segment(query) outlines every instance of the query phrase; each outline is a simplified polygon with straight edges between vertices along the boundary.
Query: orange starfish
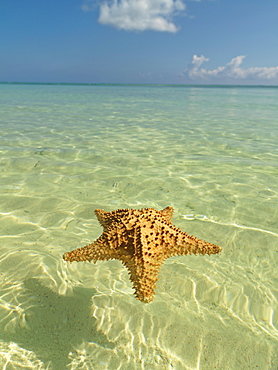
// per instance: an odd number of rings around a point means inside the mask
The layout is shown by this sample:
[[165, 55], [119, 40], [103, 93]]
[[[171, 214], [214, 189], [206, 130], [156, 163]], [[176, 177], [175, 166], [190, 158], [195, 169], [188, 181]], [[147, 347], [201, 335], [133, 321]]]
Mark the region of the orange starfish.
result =
[[160, 211], [151, 208], [147, 208], [139, 210], [129, 209], [120, 209], [112, 212], [96, 209], [95, 213], [103, 229], [102, 235], [91, 244], [64, 254], [63, 258], [67, 261], [92, 261], [116, 259], [121, 261], [128, 269], [135, 293], [136, 298], [144, 302], [150, 302], [153, 298], [155, 288], [159, 270], [164, 260], [173, 256], [192, 254], [215, 254], [221, 252], [221, 247], [207, 242], [190, 235], [171, 224], [171, 219], [173, 211], [173, 207], [168, 207]]

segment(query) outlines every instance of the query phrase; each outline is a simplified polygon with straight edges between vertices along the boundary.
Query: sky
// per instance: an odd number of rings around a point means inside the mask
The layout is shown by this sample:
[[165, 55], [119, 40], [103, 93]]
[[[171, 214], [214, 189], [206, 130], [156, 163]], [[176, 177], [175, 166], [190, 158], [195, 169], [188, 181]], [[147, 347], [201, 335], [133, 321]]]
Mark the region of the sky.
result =
[[0, 0], [0, 82], [113, 83], [194, 84], [278, 85], [278, 0]]

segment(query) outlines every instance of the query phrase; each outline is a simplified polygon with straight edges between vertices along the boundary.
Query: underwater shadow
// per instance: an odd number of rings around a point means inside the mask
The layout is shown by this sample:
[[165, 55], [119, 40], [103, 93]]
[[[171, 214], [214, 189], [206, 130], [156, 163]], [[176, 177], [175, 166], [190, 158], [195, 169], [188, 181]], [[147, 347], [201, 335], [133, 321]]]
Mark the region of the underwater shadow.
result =
[[42, 284], [39, 279], [33, 278], [29, 278], [24, 281], [24, 290], [17, 300], [25, 302], [21, 306], [29, 305], [25, 310], [26, 325], [17, 325], [11, 330], [6, 330], [3, 321], [0, 325], [0, 336], [2, 340], [15, 342], [21, 347], [35, 353], [38, 359], [45, 364], [50, 364], [50, 369], [57, 370], [65, 369], [70, 362], [69, 353], [73, 351], [84, 342], [93, 342], [102, 347], [113, 349], [115, 345], [110, 342], [104, 334], [97, 330], [96, 325], [96, 319], [92, 316], [91, 307], [91, 298], [95, 293], [95, 289], [87, 289], [80, 287], [76, 287], [71, 295], [67, 296], [60, 295]]

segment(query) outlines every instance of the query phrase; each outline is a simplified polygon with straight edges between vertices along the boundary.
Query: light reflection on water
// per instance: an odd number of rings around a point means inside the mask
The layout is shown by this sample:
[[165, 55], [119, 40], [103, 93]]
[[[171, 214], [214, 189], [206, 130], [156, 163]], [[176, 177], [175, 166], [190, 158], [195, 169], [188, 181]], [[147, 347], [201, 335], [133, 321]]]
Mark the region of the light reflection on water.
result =
[[[272, 107], [278, 94], [277, 90], [167, 88], [51, 86], [0, 86], [0, 94], [12, 94], [1, 112], [0, 244], [0, 363], [3, 369], [104, 369], [243, 369], [247, 368], [278, 369], [277, 263], [278, 137], [277, 118]], [[119, 261], [98, 262], [94, 264], [67, 264], [62, 259], [63, 253], [92, 241], [102, 233], [93, 212], [96, 207], [105, 209], [154, 207], [159, 210], [167, 206], [174, 206], [174, 224], [191, 234], [222, 246], [223, 252], [218, 256], [185, 256], [168, 259], [161, 268], [154, 301], [145, 305], [134, 298], [127, 272]]]

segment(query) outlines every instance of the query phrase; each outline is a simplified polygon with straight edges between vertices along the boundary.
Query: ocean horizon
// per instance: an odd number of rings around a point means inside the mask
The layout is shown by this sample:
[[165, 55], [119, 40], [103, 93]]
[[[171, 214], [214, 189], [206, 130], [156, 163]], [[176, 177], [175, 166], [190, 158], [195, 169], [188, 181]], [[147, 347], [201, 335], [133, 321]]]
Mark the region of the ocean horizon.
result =
[[169, 87], [197, 87], [204, 88], [208, 87], [215, 88], [219, 87], [220, 88], [277, 88], [278, 85], [254, 84], [210, 84], [212, 83], [206, 84], [195, 84], [161, 83], [163, 84], [155, 83], [109, 83], [105, 82], [101, 83], [87, 82], [31, 82], [33, 81], [27, 82], [19, 82], [15, 81], [11, 82], [7, 81], [0, 81], [0, 84], [17, 85], [62, 85], [97, 86], [137, 86], [164, 87], [162, 86]]

